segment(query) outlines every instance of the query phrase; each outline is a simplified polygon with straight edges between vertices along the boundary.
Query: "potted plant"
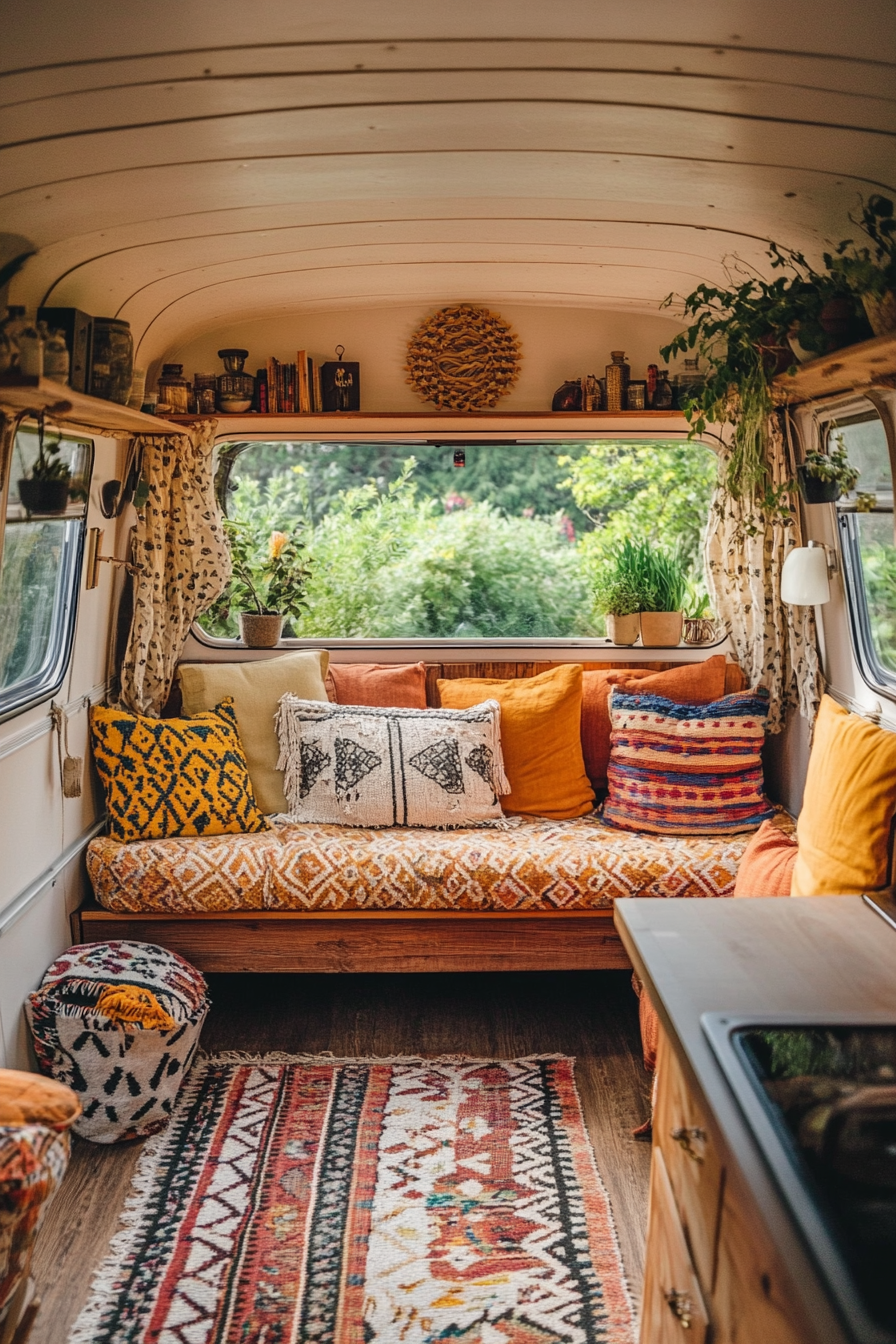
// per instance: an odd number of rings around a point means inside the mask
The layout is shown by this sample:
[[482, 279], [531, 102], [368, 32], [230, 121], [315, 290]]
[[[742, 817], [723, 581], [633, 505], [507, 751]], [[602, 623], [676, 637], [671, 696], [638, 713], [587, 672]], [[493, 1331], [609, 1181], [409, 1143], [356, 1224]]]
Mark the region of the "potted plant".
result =
[[711, 608], [710, 599], [705, 590], [699, 589], [690, 584], [684, 610], [683, 629], [683, 640], [688, 645], [700, 645], [709, 643], [715, 638], [716, 632], [715, 618]]
[[647, 543], [645, 547], [644, 582], [640, 620], [642, 645], [647, 646], [666, 647], [677, 646], [681, 641], [683, 622], [683, 611], [687, 590], [687, 580], [684, 567], [679, 557]]
[[19, 500], [29, 514], [42, 514], [57, 515], [64, 512], [68, 504], [70, 488], [70, 467], [60, 456], [60, 440], [50, 443], [46, 441], [44, 419], [40, 416], [38, 428], [38, 453], [30, 468], [17, 483]]
[[595, 608], [606, 620], [608, 636], [613, 644], [620, 646], [635, 645], [640, 633], [640, 612], [644, 596], [644, 586], [640, 576], [643, 565], [643, 550], [627, 539], [610, 551], [597, 575], [593, 588]]
[[842, 439], [838, 439], [829, 454], [812, 449], [806, 453], [805, 460], [798, 468], [798, 482], [801, 495], [807, 504], [834, 503], [844, 492], [848, 492], [854, 488], [859, 478], [860, 472], [850, 464]]
[[826, 253], [824, 259], [830, 273], [840, 278], [851, 291], [860, 298], [874, 334], [881, 335], [896, 329], [896, 220], [893, 201], [880, 195], [873, 195], [863, 204], [860, 218], [849, 218], [862, 229], [871, 244], [857, 247], [851, 239], [842, 241], [833, 254]]
[[797, 363], [789, 342], [792, 337], [805, 357], [816, 357], [864, 334], [858, 302], [843, 273], [835, 270], [822, 274], [813, 269], [802, 254], [771, 243], [768, 252], [772, 268], [786, 272], [770, 282], [741, 268], [732, 270], [731, 283], [726, 289], [703, 284], [681, 301], [669, 294], [663, 306], [679, 303], [685, 316], [693, 319], [690, 325], [660, 352], [664, 359], [695, 350], [704, 364], [704, 380], [687, 388], [681, 407], [691, 425], [691, 436], [703, 433], [710, 422], [732, 424], [734, 433], [723, 464], [723, 482], [730, 496], [764, 500], [769, 491], [766, 450], [767, 424], [775, 404], [770, 384], [776, 375]]
[[248, 648], [273, 648], [278, 644], [286, 618], [296, 619], [307, 606], [305, 591], [311, 574], [298, 528], [291, 535], [275, 529], [261, 546], [249, 525], [226, 520], [225, 526], [233, 567], [227, 600], [228, 609], [237, 611], [241, 638]]

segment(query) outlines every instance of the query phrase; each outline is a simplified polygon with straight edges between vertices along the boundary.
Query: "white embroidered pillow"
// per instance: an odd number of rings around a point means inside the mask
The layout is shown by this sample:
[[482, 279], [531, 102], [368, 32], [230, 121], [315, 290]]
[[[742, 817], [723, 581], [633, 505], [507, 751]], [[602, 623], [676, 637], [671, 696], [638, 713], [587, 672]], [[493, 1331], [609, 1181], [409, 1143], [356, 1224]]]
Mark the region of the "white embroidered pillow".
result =
[[292, 820], [369, 827], [407, 826], [441, 828], [502, 824], [503, 816], [497, 796], [511, 790], [504, 772], [500, 735], [500, 706], [492, 699], [466, 710], [382, 708], [333, 704], [304, 700], [288, 692], [281, 698], [275, 722], [281, 747], [279, 765]]

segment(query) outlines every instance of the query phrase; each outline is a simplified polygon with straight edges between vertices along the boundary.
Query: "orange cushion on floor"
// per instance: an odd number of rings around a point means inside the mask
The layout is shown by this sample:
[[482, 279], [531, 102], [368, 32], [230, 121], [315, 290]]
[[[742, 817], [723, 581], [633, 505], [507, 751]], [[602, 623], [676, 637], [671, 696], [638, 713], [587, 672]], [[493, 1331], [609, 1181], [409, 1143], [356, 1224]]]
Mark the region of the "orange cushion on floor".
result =
[[325, 683], [329, 701], [342, 705], [357, 705], [370, 707], [426, 709], [426, 670], [423, 661], [413, 664], [330, 664]]
[[39, 1125], [58, 1132], [66, 1131], [81, 1115], [81, 1106], [75, 1093], [66, 1085], [34, 1073], [0, 1068], [0, 1126]]
[[733, 895], [737, 897], [790, 897], [792, 877], [799, 845], [794, 837], [783, 832], [775, 821], [765, 821], [750, 840], [739, 865]]
[[586, 775], [581, 746], [582, 665], [565, 664], [531, 678], [498, 679], [486, 678], [440, 679], [438, 685], [443, 708], [468, 708], [490, 697], [501, 705], [501, 739], [505, 769], [512, 791], [500, 800], [505, 811], [539, 815], [554, 819], [572, 818], [584, 815], [593, 808], [594, 794]]
[[581, 738], [586, 772], [594, 789], [606, 789], [610, 749], [609, 698], [613, 685], [622, 686], [628, 682], [635, 682], [637, 692], [661, 695], [678, 703], [706, 703], [723, 697], [725, 693], [726, 659], [724, 655], [716, 655], [700, 663], [686, 664], [660, 672], [637, 669], [615, 669], [586, 671], [583, 675]]

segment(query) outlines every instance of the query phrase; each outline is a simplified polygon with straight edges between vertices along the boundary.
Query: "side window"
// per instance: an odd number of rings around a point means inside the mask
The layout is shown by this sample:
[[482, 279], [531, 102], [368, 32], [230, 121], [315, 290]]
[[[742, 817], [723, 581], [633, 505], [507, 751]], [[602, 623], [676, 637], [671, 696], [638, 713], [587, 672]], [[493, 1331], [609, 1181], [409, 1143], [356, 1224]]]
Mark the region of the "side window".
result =
[[51, 473], [41, 480], [39, 433], [27, 428], [18, 432], [12, 454], [6, 521], [0, 561], [0, 718], [7, 718], [57, 690], [65, 675], [72, 648], [83, 545], [84, 523], [93, 454], [92, 443], [46, 432], [43, 459]]
[[860, 472], [855, 490], [839, 501], [837, 508], [854, 650], [864, 679], [877, 690], [896, 698], [896, 547], [894, 543], [893, 482], [885, 428], [879, 415], [875, 412], [828, 429], [829, 446], [839, 441], [847, 451], [850, 464]]

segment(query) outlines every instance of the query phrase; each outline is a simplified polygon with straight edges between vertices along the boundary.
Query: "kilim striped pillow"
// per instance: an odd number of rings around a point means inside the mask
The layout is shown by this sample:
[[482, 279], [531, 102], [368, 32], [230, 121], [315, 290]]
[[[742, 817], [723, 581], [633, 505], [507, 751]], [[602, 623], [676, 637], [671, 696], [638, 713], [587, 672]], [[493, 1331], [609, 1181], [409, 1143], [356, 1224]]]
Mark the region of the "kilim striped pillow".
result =
[[729, 833], [754, 829], [775, 813], [765, 794], [760, 752], [764, 739], [769, 693], [762, 687], [724, 697], [708, 704], [681, 704], [656, 695], [629, 693], [614, 689], [610, 703], [611, 751], [608, 772], [608, 796], [602, 808], [605, 821], [627, 830], [686, 835]]

